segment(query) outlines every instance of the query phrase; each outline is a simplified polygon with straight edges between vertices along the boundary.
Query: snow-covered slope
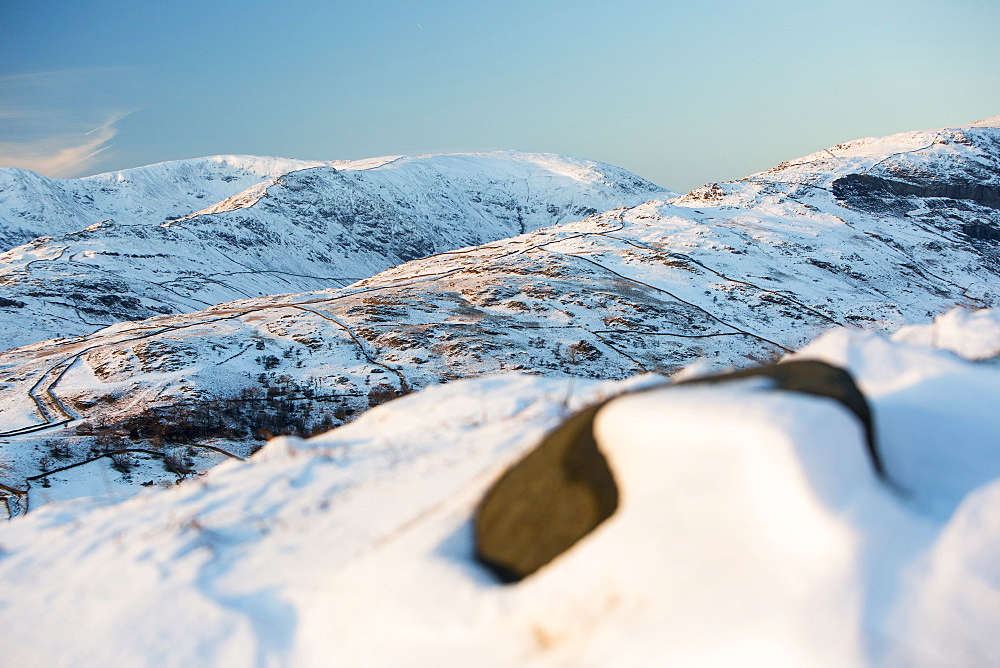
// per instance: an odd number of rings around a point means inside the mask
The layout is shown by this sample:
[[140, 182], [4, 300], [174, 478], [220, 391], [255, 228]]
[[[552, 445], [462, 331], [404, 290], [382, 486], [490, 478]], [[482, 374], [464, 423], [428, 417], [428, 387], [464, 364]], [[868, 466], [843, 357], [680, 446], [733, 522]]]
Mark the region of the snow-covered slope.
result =
[[296, 170], [330, 164], [322, 162], [250, 156], [214, 156], [200, 159], [174, 161], [76, 179], [51, 179], [20, 168], [0, 168], [0, 248], [7, 249], [41, 236], [54, 236], [79, 230], [92, 224], [112, 219], [125, 223], [157, 224], [168, 218], [184, 216], [234, 195], [262, 181]]
[[[682, 198], [681, 203], [692, 206], [708, 203], [719, 206], [764, 206], [776, 200], [813, 201], [818, 194], [824, 200], [830, 195], [840, 204], [848, 208], [888, 219], [902, 218], [929, 234], [940, 233], [947, 241], [961, 235], [972, 241], [976, 249], [996, 264], [1000, 259], [996, 242], [1000, 240], [1000, 115], [960, 127], [901, 133], [885, 137], [871, 137], [840, 144], [732, 183], [703, 186]], [[938, 250], [926, 241], [918, 249]]]
[[[996, 306], [1000, 278], [993, 239], [965, 231], [971, 216], [992, 230], [997, 211], [971, 200], [902, 194], [892, 208], [873, 210], [886, 197], [873, 195], [846, 201], [829, 185], [862, 168], [846, 158], [817, 173], [814, 167], [790, 167], [701, 190], [670, 201], [654, 201], [473, 248], [441, 253], [397, 266], [343, 289], [237, 301], [193, 313], [120, 324], [88, 336], [32, 345], [0, 354], [0, 438], [7, 467], [1, 482], [32, 505], [75, 493], [57, 491], [104, 485], [104, 478], [154, 484], [230, 455], [244, 456], [269, 433], [311, 433], [338, 424], [386, 399], [446, 380], [514, 370], [592, 378], [624, 378], [643, 371], [671, 373], [696, 361], [708, 368], [752, 365], [797, 349], [831, 327], [851, 324], [882, 331], [926, 321], [954, 306]], [[966, 173], [991, 159], [997, 129], [981, 126], [961, 130], [973, 139], [953, 142], [954, 132], [914, 133], [943, 138], [940, 173]], [[898, 151], [899, 138], [889, 138], [874, 164], [918, 158]], [[104, 475], [115, 451], [134, 451], [118, 471]]]
[[[1000, 419], [992, 408], [1000, 397], [996, 312], [952, 316], [938, 323], [955, 349], [975, 349], [992, 361], [970, 363], [950, 353], [843, 328], [827, 334], [798, 355], [847, 365], [871, 403], [891, 485], [880, 483], [870, 467], [859, 423], [835, 401], [769, 390], [755, 381], [661, 389], [614, 399], [597, 415], [597, 439], [621, 488], [622, 504], [609, 520], [538, 573], [515, 585], [500, 585], [473, 560], [472, 516], [489, 483], [573, 409], [657, 380], [649, 376], [619, 383], [509, 375], [447, 384], [377, 407], [351, 424], [308, 441], [277, 438], [246, 462], [217, 467], [199, 480], [118, 502], [108, 497], [48, 506], [0, 528], [0, 613], [6, 661], [19, 664], [296, 666], [725, 665], [989, 665], [1000, 652], [1000, 449]], [[927, 331], [908, 329], [900, 338], [921, 338]]]
[[0, 194], [0, 219], [38, 219], [39, 225], [51, 224], [43, 237], [0, 254], [0, 346], [13, 347], [50, 338], [81, 335], [115, 322], [188, 311], [239, 298], [342, 286], [413, 258], [492, 241], [672, 193], [613, 166], [555, 155], [499, 152], [388, 158], [342, 163], [312, 163], [261, 158], [231, 157], [169, 163], [74, 181], [56, 181], [17, 171], [6, 174], [21, 190], [8, 185]]

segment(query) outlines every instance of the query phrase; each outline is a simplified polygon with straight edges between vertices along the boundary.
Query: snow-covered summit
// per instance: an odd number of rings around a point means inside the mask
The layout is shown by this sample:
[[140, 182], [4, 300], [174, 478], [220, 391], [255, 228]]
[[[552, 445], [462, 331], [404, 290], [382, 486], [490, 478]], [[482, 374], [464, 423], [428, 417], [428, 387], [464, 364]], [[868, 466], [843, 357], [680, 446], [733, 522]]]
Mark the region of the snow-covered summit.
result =
[[[142, 166], [100, 173], [75, 179], [56, 179], [60, 181], [70, 181], [125, 183], [152, 183], [219, 178], [229, 175], [233, 172], [240, 172], [265, 178], [305, 168], [330, 165], [334, 164], [327, 161], [304, 160], [271, 156], [239, 155], [229, 154], [160, 162]], [[374, 159], [379, 162], [391, 160], [392, 158]], [[343, 163], [350, 164], [349, 160]]]
[[965, 202], [959, 209], [973, 207], [1000, 208], [1000, 116], [961, 126], [899, 133], [883, 137], [868, 137], [842, 143], [778, 165], [772, 168], [733, 182], [704, 186], [681, 198], [680, 202], [704, 200], [707, 192], [722, 204], [746, 205], [766, 196], [796, 197], [809, 188], [829, 190], [841, 201], [880, 210], [906, 208], [908, 197], [953, 199]]
[[[869, 138], [841, 144], [818, 154], [802, 159], [803, 164], [811, 159], [823, 163], [831, 156], [838, 168], [831, 169], [828, 162], [824, 167], [840, 180], [850, 174], [880, 178], [892, 182], [900, 181], [911, 185], [911, 192], [896, 193], [920, 195], [921, 185], [927, 197], [949, 197], [978, 200], [977, 191], [1000, 186], [1000, 123], [996, 122], [1000, 117], [956, 128], [944, 128], [928, 131], [901, 133], [883, 138]], [[964, 197], [959, 193], [951, 194], [947, 192], [950, 185], [953, 189], [961, 183], [973, 186]], [[1000, 206], [989, 202], [986, 206]]]
[[74, 179], [54, 179], [18, 168], [0, 168], [0, 247], [7, 248], [40, 236], [53, 236], [82, 229], [94, 223], [110, 219], [129, 225], [157, 225], [166, 220], [188, 215], [234, 195], [260, 182], [301, 170], [320, 168], [348, 171], [400, 169], [417, 173], [424, 167], [431, 172], [468, 172], [471, 179], [476, 173], [489, 180], [556, 176], [583, 183], [620, 187], [627, 182], [651, 190], [661, 190], [621, 169], [601, 163], [551, 154], [534, 154], [511, 151], [482, 153], [391, 156], [353, 160], [320, 161], [245, 155], [222, 155], [165, 162]]
[[0, 247], [6, 249], [41, 236], [53, 236], [76, 231], [103, 220], [116, 219], [123, 223], [157, 224], [170, 217], [183, 215], [230, 196], [264, 179], [323, 163], [251, 156], [214, 156], [203, 158], [173, 161], [75, 179], [48, 178], [26, 170], [0, 167]]
[[1000, 115], [981, 119], [967, 125], [970, 127], [981, 127], [1000, 128]]

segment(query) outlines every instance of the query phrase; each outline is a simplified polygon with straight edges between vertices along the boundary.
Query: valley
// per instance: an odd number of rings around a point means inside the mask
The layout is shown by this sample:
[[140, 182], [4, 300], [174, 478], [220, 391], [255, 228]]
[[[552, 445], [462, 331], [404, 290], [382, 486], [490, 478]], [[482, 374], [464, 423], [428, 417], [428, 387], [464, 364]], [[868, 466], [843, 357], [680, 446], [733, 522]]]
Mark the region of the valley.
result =
[[[59, 487], [99, 490], [109, 475], [129, 486], [168, 484], [231, 457], [245, 458], [273, 434], [308, 435], [332, 428], [389, 399], [450, 380], [513, 371], [565, 377], [619, 379], [650, 372], [669, 376], [695, 363], [702, 373], [778, 360], [832, 327], [849, 326], [887, 332], [955, 307], [995, 307], [1000, 264], [990, 235], [968, 233], [973, 225], [1000, 230], [1000, 211], [979, 200], [940, 197], [942, 190], [975, 178], [990, 188], [1000, 173], [1000, 131], [986, 123], [957, 130], [916, 133], [850, 143], [727, 184], [710, 184], [680, 197], [630, 176], [623, 186], [599, 181], [592, 165], [566, 158], [515, 156], [533, 170], [554, 165], [583, 182], [584, 194], [554, 186], [550, 197], [563, 203], [531, 206], [557, 218], [547, 227], [536, 212], [529, 225], [541, 229], [464, 248], [451, 248], [473, 240], [458, 226], [426, 247], [438, 252], [400, 264], [395, 232], [368, 253], [343, 249], [342, 262], [355, 262], [346, 273], [372, 274], [347, 286], [218, 303], [203, 310], [125, 321], [91, 333], [69, 327], [62, 338], [34, 343], [0, 353], [0, 405], [4, 490], [12, 514], [57, 497]], [[252, 243], [225, 243], [226, 254], [246, 251], [286, 269], [299, 261], [307, 241], [291, 233], [292, 247], [274, 236], [276, 210], [313, 211], [326, 178], [340, 179], [340, 171], [320, 172], [295, 186], [286, 176], [276, 192], [217, 206], [182, 221], [262, 235]], [[52, 308], [43, 300], [8, 311], [8, 326], [37, 335]], [[557, 219], [613, 192], [634, 200], [659, 192], [657, 198], [562, 223]], [[914, 184], [889, 196], [882, 190], [844, 190], [859, 175], [889, 174]], [[272, 288], [273, 270], [252, 270], [225, 277], [228, 290]], [[99, 271], [136, 284], [161, 261], [153, 257], [135, 264], [104, 265]], [[110, 253], [138, 236], [99, 236], [99, 227], [78, 234], [75, 243]], [[45, 270], [70, 280], [59, 259], [11, 263], [42, 284]], [[189, 274], [173, 283], [199, 284], [185, 294], [206, 297], [218, 274]], [[524, 228], [509, 226], [517, 207], [497, 208], [495, 237]], [[405, 162], [440, 176], [447, 157]], [[164, 223], [139, 237], [160, 244], [175, 223]], [[196, 244], [186, 250], [216, 268], [225, 263]], [[92, 293], [138, 303], [108, 285], [91, 287]], [[508, 155], [483, 158], [490, 169], [507, 169]], [[344, 232], [325, 232], [317, 243], [343, 244]], [[308, 219], [284, 214], [292, 230], [309, 228]], [[458, 157], [466, 183], [480, 183], [464, 158]], [[55, 242], [38, 240], [32, 257], [44, 257]], [[18, 281], [7, 280], [11, 298], [22, 298]], [[445, 215], [422, 209], [413, 220]], [[500, 201], [494, 190], [474, 199]], [[455, 199], [438, 191], [428, 201]], [[170, 310], [194, 306], [175, 301]], [[113, 469], [115, 453], [126, 463]], [[357, 245], [369, 237], [349, 236]]]

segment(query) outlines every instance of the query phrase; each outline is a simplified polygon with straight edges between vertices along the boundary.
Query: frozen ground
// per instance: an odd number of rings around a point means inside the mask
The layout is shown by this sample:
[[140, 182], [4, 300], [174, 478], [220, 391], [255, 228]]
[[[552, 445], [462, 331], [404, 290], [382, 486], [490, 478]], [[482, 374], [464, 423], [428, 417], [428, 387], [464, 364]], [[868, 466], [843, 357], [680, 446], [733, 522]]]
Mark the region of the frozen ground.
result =
[[618, 512], [568, 552], [518, 585], [497, 584], [471, 557], [471, 516], [491, 481], [574, 408], [655, 380], [653, 376], [610, 382], [503, 375], [436, 386], [373, 409], [350, 424], [309, 440], [276, 438], [247, 462], [229, 462], [171, 489], [152, 489], [123, 502], [110, 497], [51, 504], [0, 527], [0, 612], [5, 662], [15, 665], [456, 665], [811, 665], [990, 665], [1000, 653], [1000, 434], [997, 312], [953, 313], [922, 329], [908, 328], [891, 337], [845, 329], [834, 329], [794, 356], [846, 365], [871, 401], [891, 486], [875, 479], [854, 417], [832, 401], [768, 390], [758, 382], [669, 388], [617, 398], [598, 414], [598, 438], [623, 492]]

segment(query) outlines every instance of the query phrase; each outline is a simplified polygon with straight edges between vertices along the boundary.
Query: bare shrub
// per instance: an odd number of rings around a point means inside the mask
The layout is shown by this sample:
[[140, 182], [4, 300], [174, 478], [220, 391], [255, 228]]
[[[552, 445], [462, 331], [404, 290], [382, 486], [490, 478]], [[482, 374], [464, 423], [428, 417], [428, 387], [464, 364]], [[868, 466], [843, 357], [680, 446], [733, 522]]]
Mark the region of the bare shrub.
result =
[[374, 407], [385, 403], [399, 396], [396, 388], [384, 383], [380, 383], [371, 387], [368, 394], [368, 403], [369, 407]]
[[573, 364], [583, 361], [591, 361], [601, 357], [602, 354], [600, 350], [588, 342], [582, 340], [568, 346], [566, 350], [566, 357], [567, 361]]
[[136, 465], [135, 459], [132, 454], [124, 451], [119, 451], [112, 454], [111, 457], [112, 467], [121, 473], [126, 474], [130, 472]]
[[175, 452], [169, 452], [164, 455], [164, 461], [163, 459], [164, 468], [169, 472], [180, 476], [184, 476], [193, 472], [190, 470], [182, 456]]
[[49, 456], [58, 460], [63, 460], [68, 459], [73, 456], [72, 448], [65, 442], [55, 439], [48, 439], [43, 444], [48, 450]]

